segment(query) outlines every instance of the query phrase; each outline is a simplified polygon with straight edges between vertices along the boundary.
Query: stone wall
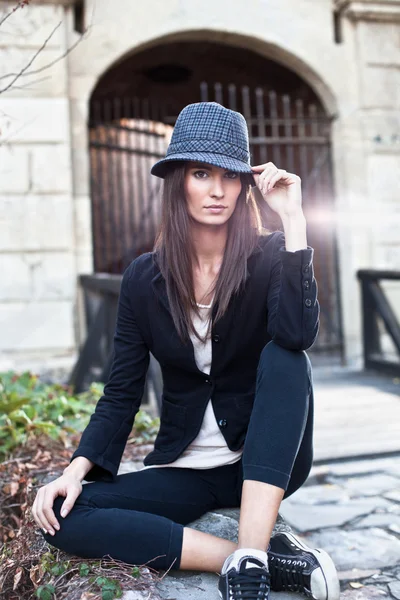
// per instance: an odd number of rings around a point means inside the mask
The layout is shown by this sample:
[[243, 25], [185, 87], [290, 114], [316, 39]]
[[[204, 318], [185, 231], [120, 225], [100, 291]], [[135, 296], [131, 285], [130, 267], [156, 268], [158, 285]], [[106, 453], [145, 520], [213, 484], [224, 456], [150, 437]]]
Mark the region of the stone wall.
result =
[[[92, 271], [92, 255], [87, 120], [89, 98], [102, 74], [127, 55], [168, 40], [214, 40], [253, 50], [293, 70], [313, 87], [333, 120], [333, 147], [340, 276], [347, 363], [361, 364], [361, 322], [359, 288], [355, 275], [358, 268], [377, 267], [398, 268], [400, 255], [399, 224], [399, 62], [400, 0], [335, 0], [255, 0], [230, 2], [228, 10], [225, 0], [148, 0], [142, 3], [127, 1], [86, 0], [86, 23], [91, 28], [66, 59], [56, 63], [50, 70], [23, 80], [9, 92], [1, 95], [0, 197], [1, 223], [0, 246], [2, 271], [10, 274], [0, 292], [1, 351], [8, 354], [29, 351], [52, 353], [72, 349], [84, 330], [80, 318], [74, 335], [77, 274]], [[73, 28], [71, 7], [34, 4], [18, 12], [1, 27], [1, 74], [17, 71], [27, 61], [61, 20], [60, 26], [34, 64], [37, 69], [56, 58], [80, 39]], [[333, 7], [340, 12], [343, 43], [334, 42]], [[14, 2], [0, 2], [0, 11]], [[393, 298], [399, 287], [391, 286]]]
[[[36, 354], [47, 356], [73, 351], [75, 346], [74, 323], [74, 300], [76, 293], [76, 273], [74, 253], [75, 239], [73, 210], [67, 62], [62, 59], [50, 68], [27, 77], [21, 76], [11, 88], [0, 95], [0, 268], [2, 275], [2, 284], [0, 288], [0, 350], [3, 364], [7, 366], [14, 357]], [[0, 28], [0, 89], [6, 87], [13, 79], [5, 75], [20, 72], [52, 33], [48, 43], [31, 65], [29, 71], [37, 71], [60, 57], [66, 49], [66, 30], [70, 25], [62, 7], [46, 6], [32, 6], [17, 10]], [[16, 3], [4, 3], [0, 4], [0, 14], [6, 14]]]
[[[357, 65], [353, 83], [357, 99], [357, 106], [354, 112], [342, 115], [342, 128], [338, 124], [336, 148], [336, 162], [337, 204], [340, 217], [347, 215], [342, 221], [345, 235], [339, 235], [339, 247], [342, 258], [341, 275], [344, 323], [349, 358], [358, 356], [360, 335], [359, 300], [354, 304], [355, 295], [354, 275], [357, 268], [399, 269], [400, 263], [400, 52], [399, 44], [400, 28], [400, 2], [396, 0], [377, 2], [365, 1], [337, 0], [336, 7], [340, 10], [343, 33], [343, 48], [346, 53], [348, 64]], [[390, 282], [383, 284], [400, 319], [400, 284]], [[345, 256], [349, 257], [349, 264], [345, 265]]]

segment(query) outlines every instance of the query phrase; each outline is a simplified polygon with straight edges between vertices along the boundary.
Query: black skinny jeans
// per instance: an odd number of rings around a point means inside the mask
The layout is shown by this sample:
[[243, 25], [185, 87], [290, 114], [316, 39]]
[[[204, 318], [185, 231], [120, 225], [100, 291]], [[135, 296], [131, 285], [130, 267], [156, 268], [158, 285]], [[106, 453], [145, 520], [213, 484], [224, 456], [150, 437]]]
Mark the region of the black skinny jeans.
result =
[[234, 464], [205, 470], [173, 467], [155, 468], [119, 475], [115, 482], [94, 482], [85, 484], [70, 513], [63, 519], [59, 513], [64, 497], [55, 498], [54, 510], [61, 529], [53, 535], [41, 533], [50, 544], [71, 554], [85, 558], [99, 558], [107, 554], [116, 559], [139, 565], [149, 562], [149, 566], [156, 569], [180, 568], [183, 527], [213, 509], [240, 506], [243, 480], [248, 479], [270, 483], [285, 490], [285, 497], [289, 496], [305, 482], [312, 463], [313, 397], [311, 365], [306, 352], [287, 350], [270, 341], [264, 348], [259, 361], [255, 398], [242, 458]]

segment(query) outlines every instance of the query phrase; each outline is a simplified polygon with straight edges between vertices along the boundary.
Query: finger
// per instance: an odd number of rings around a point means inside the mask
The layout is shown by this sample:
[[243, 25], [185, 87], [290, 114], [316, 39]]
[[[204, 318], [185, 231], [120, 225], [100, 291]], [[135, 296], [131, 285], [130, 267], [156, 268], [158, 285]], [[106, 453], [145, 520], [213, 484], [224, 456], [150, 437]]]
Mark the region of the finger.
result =
[[68, 489], [68, 491], [67, 496], [65, 500], [62, 505], [61, 510], [60, 512], [62, 517], [65, 518], [69, 512], [70, 512], [74, 505], [76, 500], [79, 495], [81, 490], [77, 487], [76, 489], [75, 487]]
[[37, 515], [37, 494], [31, 508], [31, 513], [34, 520], [37, 525], [40, 526], [40, 524]]
[[287, 184], [294, 183], [294, 178], [285, 170], [281, 169], [269, 179], [268, 191], [271, 191], [278, 182], [281, 181]]
[[59, 494], [58, 490], [52, 491], [54, 490], [48, 490], [45, 497], [45, 501], [43, 507], [43, 512], [47, 520], [50, 524], [52, 528], [59, 530], [60, 526], [53, 510], [54, 500]]
[[259, 176], [257, 183], [257, 185], [263, 194], [267, 193], [268, 189], [268, 183], [272, 177], [277, 171], [277, 168], [274, 163], [270, 162], [265, 165], [264, 164], [265, 168]]
[[48, 508], [49, 499], [48, 501], [46, 490], [42, 495], [42, 501], [38, 509], [38, 514], [41, 525], [42, 528], [52, 535], [56, 533], [55, 532], [47, 515], [49, 511], [49, 506]]
[[34, 502], [34, 505], [32, 507], [32, 513], [34, 517], [35, 521], [40, 528], [47, 532], [47, 529], [46, 529], [42, 520], [41, 508], [43, 501], [43, 488], [41, 488], [38, 492]]
[[260, 173], [265, 170], [269, 168], [273, 169], [277, 169], [276, 165], [274, 163], [270, 162], [260, 165], [258, 165], [251, 167], [253, 171], [254, 170]]
[[269, 168], [267, 169], [266, 169], [260, 182], [261, 190], [263, 194], [267, 194], [270, 188], [270, 182], [272, 178], [277, 171], [270, 168]]

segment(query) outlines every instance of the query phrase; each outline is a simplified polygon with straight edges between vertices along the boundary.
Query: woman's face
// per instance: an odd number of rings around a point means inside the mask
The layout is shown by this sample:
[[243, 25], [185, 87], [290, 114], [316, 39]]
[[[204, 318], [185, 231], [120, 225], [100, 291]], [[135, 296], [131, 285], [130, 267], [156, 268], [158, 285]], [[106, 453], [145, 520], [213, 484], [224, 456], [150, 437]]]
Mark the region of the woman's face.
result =
[[237, 200], [242, 188], [240, 176], [238, 173], [204, 163], [187, 162], [185, 165], [185, 193], [189, 214], [196, 222], [205, 225], [222, 225], [226, 223], [234, 212]]

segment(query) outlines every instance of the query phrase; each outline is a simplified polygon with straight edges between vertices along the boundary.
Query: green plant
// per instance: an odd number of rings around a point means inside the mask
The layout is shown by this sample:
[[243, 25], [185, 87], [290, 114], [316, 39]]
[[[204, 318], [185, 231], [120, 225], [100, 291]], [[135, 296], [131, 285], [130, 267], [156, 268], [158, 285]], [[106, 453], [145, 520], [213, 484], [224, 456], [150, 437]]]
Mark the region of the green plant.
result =
[[43, 585], [38, 587], [35, 592], [36, 597], [40, 599], [41, 600], [52, 600], [53, 596], [55, 592], [55, 587], [51, 585], [47, 584], [48, 585]]
[[101, 576], [96, 577], [98, 578], [93, 578], [93, 581], [96, 586], [99, 587], [102, 595], [102, 600], [113, 600], [122, 596], [122, 589], [120, 584], [118, 581]]
[[[18, 374], [12, 371], [0, 373], [0, 462], [6, 458], [16, 447], [24, 445], [30, 436], [41, 434], [47, 435], [53, 439], [65, 442], [67, 435], [82, 432], [86, 426], [97, 402], [103, 394], [103, 383], [93, 382], [88, 391], [78, 394], [74, 394], [70, 386], [55, 384], [47, 384], [41, 381], [38, 376], [28, 371]], [[139, 410], [136, 416], [132, 436], [128, 442], [137, 444], [148, 443], [154, 440], [159, 428], [159, 418], [153, 418], [143, 410]]]
[[54, 439], [64, 440], [67, 434], [82, 431], [86, 425], [103, 390], [103, 386], [95, 382], [87, 392], [73, 396], [72, 389], [68, 386], [57, 384], [45, 384], [35, 375], [29, 372], [19, 374], [9, 371], [0, 374], [0, 460], [4, 459], [13, 449], [25, 443], [30, 435], [44, 433]]
[[154, 418], [145, 411], [140, 409], [136, 415], [133, 430], [133, 436], [130, 441], [130, 442], [138, 444], [149, 443], [153, 441], [159, 429], [160, 423], [159, 417]]

